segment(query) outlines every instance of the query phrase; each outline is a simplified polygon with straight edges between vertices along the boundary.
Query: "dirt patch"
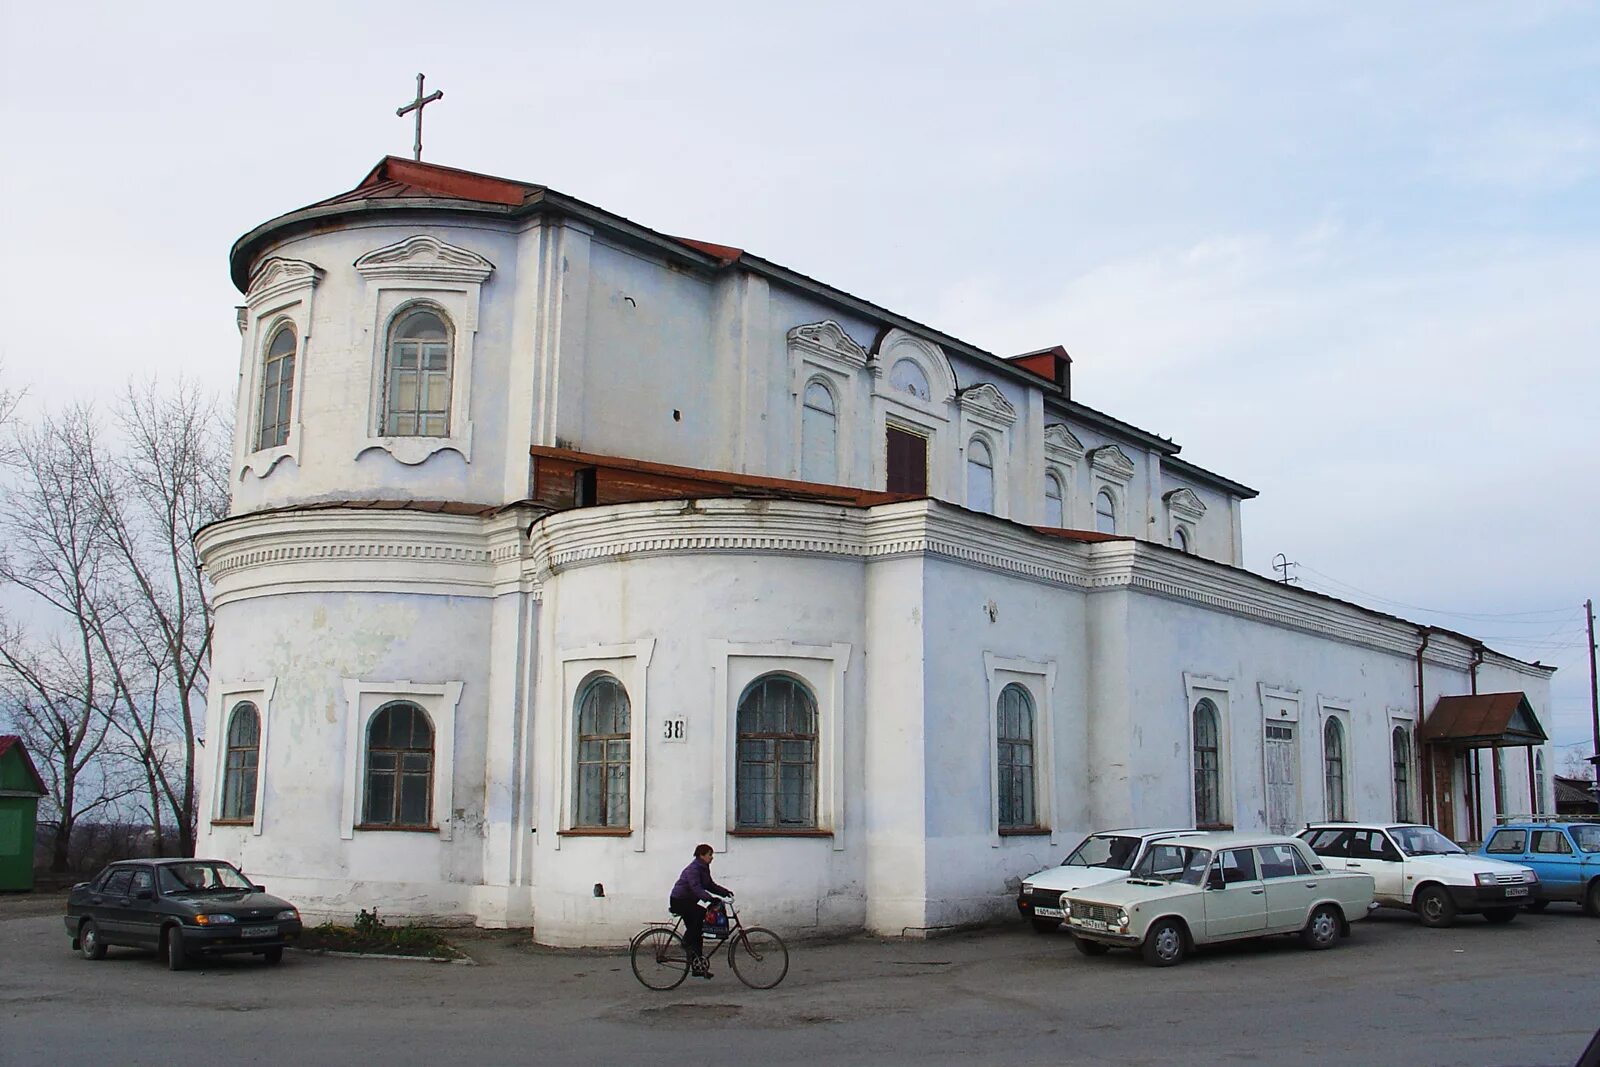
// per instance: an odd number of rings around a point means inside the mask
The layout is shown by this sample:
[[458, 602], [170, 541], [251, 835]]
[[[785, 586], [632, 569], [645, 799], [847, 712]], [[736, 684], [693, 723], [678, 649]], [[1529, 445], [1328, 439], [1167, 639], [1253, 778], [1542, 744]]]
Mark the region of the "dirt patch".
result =
[[23, 893], [12, 892], [0, 893], [0, 921], [19, 918], [27, 918], [50, 915], [65, 915], [67, 894], [65, 890], [37, 890]]

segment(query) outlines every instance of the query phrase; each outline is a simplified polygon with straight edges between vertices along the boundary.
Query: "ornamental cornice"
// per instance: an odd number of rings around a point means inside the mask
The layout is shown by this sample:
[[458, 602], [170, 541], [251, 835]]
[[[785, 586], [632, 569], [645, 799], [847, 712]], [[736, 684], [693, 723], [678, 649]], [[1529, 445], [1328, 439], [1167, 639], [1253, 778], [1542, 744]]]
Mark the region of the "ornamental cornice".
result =
[[1121, 480], [1126, 480], [1132, 477], [1136, 468], [1132, 459], [1116, 444], [1108, 444], [1091, 449], [1088, 453], [1093, 468], [1100, 473]]
[[394, 279], [414, 281], [440, 281], [482, 284], [495, 268], [486, 258], [468, 249], [452, 245], [427, 235], [416, 235], [402, 241], [367, 252], [355, 261], [354, 267], [365, 279]]
[[1196, 523], [1201, 519], [1207, 509], [1203, 501], [1189, 488], [1183, 487], [1167, 492], [1163, 497], [1171, 511], [1180, 518]]
[[251, 279], [246, 295], [247, 306], [252, 309], [258, 309], [277, 300], [283, 296], [303, 288], [314, 288], [326, 274], [323, 270], [310, 262], [282, 257], [270, 257], [259, 264]]
[[1047, 425], [1044, 431], [1044, 444], [1047, 454], [1059, 454], [1074, 460], [1082, 457], [1085, 451], [1084, 446], [1065, 424], [1056, 423]]
[[847, 370], [864, 368], [870, 359], [867, 350], [852, 339], [839, 324], [831, 320], [824, 320], [819, 322], [797, 326], [788, 331], [787, 338], [790, 347], [799, 350], [809, 356], [821, 357], [823, 362], [835, 365]]
[[963, 411], [970, 416], [1004, 427], [1012, 425], [1018, 419], [1016, 410], [993, 383], [983, 382], [961, 390], [960, 401]]

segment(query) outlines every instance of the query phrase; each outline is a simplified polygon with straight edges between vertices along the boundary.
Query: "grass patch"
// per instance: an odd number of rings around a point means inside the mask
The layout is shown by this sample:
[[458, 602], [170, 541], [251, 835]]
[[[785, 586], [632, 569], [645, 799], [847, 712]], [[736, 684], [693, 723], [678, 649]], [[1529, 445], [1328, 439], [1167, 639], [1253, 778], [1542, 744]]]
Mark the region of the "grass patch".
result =
[[327, 922], [305, 930], [297, 942], [297, 947], [304, 949], [387, 955], [426, 957], [464, 958], [463, 954], [436, 930], [411, 924], [392, 926], [385, 924], [375, 910], [360, 912], [353, 925], [346, 926]]

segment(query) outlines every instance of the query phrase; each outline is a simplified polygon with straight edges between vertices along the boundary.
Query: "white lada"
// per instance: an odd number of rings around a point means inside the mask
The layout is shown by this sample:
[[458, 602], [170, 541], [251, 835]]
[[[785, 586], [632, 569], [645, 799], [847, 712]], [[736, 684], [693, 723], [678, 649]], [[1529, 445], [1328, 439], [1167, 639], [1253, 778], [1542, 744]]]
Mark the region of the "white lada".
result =
[[1307, 948], [1331, 948], [1348, 932], [1350, 922], [1365, 918], [1373, 903], [1373, 880], [1365, 874], [1332, 871], [1301, 841], [1280, 835], [1219, 832], [1199, 834], [1153, 844], [1128, 878], [1061, 895], [1064, 920], [1080, 951], [1090, 956], [1103, 955], [1112, 947], [1138, 949], [1147, 963], [1166, 967], [1180, 962], [1194, 946], [1274, 934], [1298, 934]]
[[1131, 828], [1100, 831], [1084, 839], [1059, 865], [1036, 872], [1022, 881], [1017, 898], [1018, 913], [1032, 924], [1034, 931], [1044, 934], [1053, 933], [1061, 925], [1062, 913], [1059, 905], [1061, 893], [1127, 877], [1152, 843], [1196, 833], [1193, 829], [1159, 828]]

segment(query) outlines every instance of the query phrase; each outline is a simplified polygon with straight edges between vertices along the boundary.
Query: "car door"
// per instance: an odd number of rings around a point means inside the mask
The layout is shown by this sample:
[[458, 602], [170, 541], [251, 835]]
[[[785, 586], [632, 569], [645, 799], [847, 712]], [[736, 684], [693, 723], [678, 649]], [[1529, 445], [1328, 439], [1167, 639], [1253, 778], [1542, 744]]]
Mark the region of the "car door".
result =
[[1374, 897], [1381, 903], [1396, 906], [1405, 905], [1404, 861], [1400, 852], [1380, 828], [1353, 829], [1349, 834], [1343, 870], [1368, 874], [1374, 881]]
[[1328, 869], [1334, 871], [1344, 871], [1347, 860], [1347, 850], [1352, 831], [1335, 828], [1319, 828], [1299, 835], [1323, 861]]
[[148, 866], [133, 867], [129, 894], [124, 910], [125, 932], [131, 940], [141, 945], [153, 947], [159, 942], [160, 916], [153, 869]]
[[1543, 888], [1543, 896], [1569, 900], [1579, 900], [1582, 883], [1582, 862], [1564, 831], [1558, 828], [1532, 830], [1528, 857], [1536, 866]]
[[1207, 940], [1218, 940], [1264, 932], [1267, 927], [1267, 904], [1266, 891], [1259, 874], [1254, 850], [1249, 848], [1223, 850], [1213, 862], [1203, 897]]
[[1267, 902], [1267, 928], [1271, 930], [1297, 929], [1305, 924], [1312, 903], [1319, 894], [1319, 881], [1299, 851], [1292, 844], [1264, 845], [1256, 849], [1260, 875]]
[[110, 873], [99, 891], [90, 897], [90, 914], [100, 929], [103, 942], [125, 944], [129, 943], [127, 910], [130, 903], [132, 869], [125, 867], [119, 867]]

